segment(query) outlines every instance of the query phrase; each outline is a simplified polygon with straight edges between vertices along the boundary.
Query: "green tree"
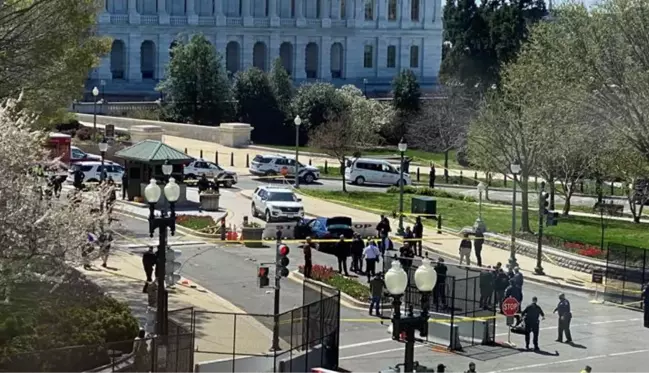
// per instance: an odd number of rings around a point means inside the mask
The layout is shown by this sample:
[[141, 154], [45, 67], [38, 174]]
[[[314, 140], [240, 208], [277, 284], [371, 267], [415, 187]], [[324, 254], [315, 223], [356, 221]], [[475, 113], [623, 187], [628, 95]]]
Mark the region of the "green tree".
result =
[[97, 37], [95, 32], [98, 3], [94, 0], [40, 0], [22, 1], [8, 0], [0, 2], [0, 98], [17, 97], [22, 91], [23, 95], [20, 105], [39, 116], [39, 120], [32, 124], [39, 127], [53, 125], [63, 117], [70, 102], [83, 94], [83, 84], [87, 78], [89, 70], [98, 63], [98, 58], [110, 50], [110, 40]]
[[164, 116], [174, 121], [206, 125], [218, 125], [226, 115], [229, 109], [230, 91], [229, 84], [221, 58], [209, 41], [202, 34], [194, 35], [188, 40], [182, 40], [173, 47], [173, 55], [167, 67], [166, 77], [156, 88], [167, 96], [163, 112]]
[[445, 45], [443, 51], [443, 59], [440, 74], [443, 81], [459, 81], [469, 85], [479, 84], [485, 88], [499, 82], [501, 66], [513, 61], [522, 45], [529, 37], [528, 26], [535, 24], [548, 14], [543, 0], [516, 0], [512, 1], [496, 0], [482, 1], [478, 6], [475, 0], [447, 0], [443, 15]]
[[291, 100], [293, 96], [293, 86], [289, 74], [285, 69], [280, 58], [277, 58], [273, 63], [269, 78], [272, 90], [279, 107], [285, 115], [287, 121], [292, 121], [293, 118], [291, 110]]
[[306, 138], [309, 131], [313, 130], [330, 119], [335, 118], [343, 114], [346, 109], [346, 104], [344, 100], [333, 85], [329, 83], [318, 82], [303, 85], [298, 88], [292, 101], [292, 110], [295, 115], [299, 115], [303, 121], [301, 128], [302, 135]]
[[255, 129], [252, 134], [252, 140], [256, 142], [274, 142], [277, 130], [281, 130], [284, 123], [284, 116], [279, 107], [267, 75], [258, 68], [254, 67], [236, 74], [233, 89], [233, 96], [236, 101], [236, 111], [240, 121], [251, 124]]

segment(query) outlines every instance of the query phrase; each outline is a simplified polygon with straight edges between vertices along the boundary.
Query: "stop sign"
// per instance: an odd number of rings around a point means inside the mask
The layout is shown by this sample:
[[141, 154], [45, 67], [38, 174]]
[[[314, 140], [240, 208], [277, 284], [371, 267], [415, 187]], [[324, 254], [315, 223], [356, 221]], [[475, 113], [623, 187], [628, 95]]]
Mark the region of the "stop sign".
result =
[[504, 315], [508, 317], [513, 317], [518, 311], [520, 303], [514, 298], [512, 297], [507, 297], [502, 303], [502, 304], [501, 308]]

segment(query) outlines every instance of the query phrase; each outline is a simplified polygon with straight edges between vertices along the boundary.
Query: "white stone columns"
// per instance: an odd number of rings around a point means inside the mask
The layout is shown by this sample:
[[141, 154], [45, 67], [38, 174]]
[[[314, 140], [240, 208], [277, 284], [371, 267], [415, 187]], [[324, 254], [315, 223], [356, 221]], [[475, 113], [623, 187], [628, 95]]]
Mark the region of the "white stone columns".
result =
[[214, 0], [215, 2], [215, 6], [216, 26], [225, 26], [227, 21], [227, 19], [225, 15], [225, 1], [227, 0]]
[[321, 39], [319, 55], [320, 63], [320, 70], [318, 75], [320, 79], [328, 80], [331, 79], [331, 57], [330, 55], [332, 42], [330, 37], [323, 36]]
[[355, 14], [356, 12], [355, 17], [356, 21], [359, 26], [362, 25], [365, 20], [365, 0], [355, 0], [356, 9]]
[[412, 1], [419, 1], [417, 0], [403, 0], [401, 3], [401, 7], [400, 12], [399, 19], [401, 22], [401, 27], [404, 28], [409, 28], [412, 20], [411, 19], [411, 13]]
[[128, 11], [129, 23], [132, 24], [140, 24], [140, 16], [137, 10], [137, 0], [128, 0]]
[[[107, 9], [107, 0], [100, 0], [101, 8], [100, 12], [98, 16], [98, 23], [102, 24], [106, 24], [110, 23], [110, 15]], [[0, 0], [0, 4], [1, 3], [3, 2]]]
[[157, 70], [157, 78], [162, 80], [165, 76], [166, 72], [166, 67], [170, 60], [170, 53], [169, 49], [172, 41], [171, 35], [167, 34], [160, 34], [158, 43], [157, 48], [157, 62], [156, 66]]
[[141, 50], [142, 38], [139, 33], [130, 33], [128, 40], [127, 50], [128, 70], [128, 80], [132, 82], [139, 82], [142, 80], [141, 67]]
[[272, 33], [270, 37], [269, 46], [269, 58], [268, 71], [271, 71], [272, 68], [275, 60], [280, 57], [279, 49], [280, 47], [280, 42], [279, 35], [276, 33]]
[[435, 8], [435, 1], [424, 1], [420, 3], [420, 7], [423, 6], [423, 17], [421, 22], [423, 23], [425, 29], [430, 29], [436, 26], [434, 22]]
[[170, 22], [170, 17], [168, 12], [166, 8], [166, 0], [157, 0], [157, 4], [158, 14], [159, 24], [164, 25], [168, 25]]
[[330, 28], [331, 26], [331, 5], [330, 0], [320, 0], [320, 17], [322, 21], [322, 27], [325, 28]]
[[268, 0], [270, 25], [272, 26], [270, 27], [279, 27], [280, 25], [280, 18], [278, 15], [278, 5], [277, 0]]
[[243, 41], [241, 46], [242, 50], [242, 63], [241, 70], [245, 70], [253, 66], [253, 50], [255, 42], [254, 37], [249, 35], [243, 35]]
[[296, 43], [294, 47], [295, 60], [294, 67], [293, 75], [296, 79], [301, 80], [306, 79], [306, 73], [305, 69], [306, 65], [306, 55], [305, 51], [306, 45], [308, 41], [305, 36], [298, 36], [296, 39]]
[[345, 0], [346, 13], [347, 27], [354, 27], [355, 21], [355, 1], [357, 0]]
[[198, 14], [196, 13], [195, 2], [197, 0], [186, 0], [186, 9], [188, 24], [191, 25], [198, 25]]
[[341, 0], [331, 0], [330, 3], [331, 18], [334, 20], [340, 20], [341, 18]]
[[244, 27], [252, 27], [254, 22], [251, 13], [251, 1], [249, 0], [241, 0], [242, 2], [242, 13], [243, 23]]

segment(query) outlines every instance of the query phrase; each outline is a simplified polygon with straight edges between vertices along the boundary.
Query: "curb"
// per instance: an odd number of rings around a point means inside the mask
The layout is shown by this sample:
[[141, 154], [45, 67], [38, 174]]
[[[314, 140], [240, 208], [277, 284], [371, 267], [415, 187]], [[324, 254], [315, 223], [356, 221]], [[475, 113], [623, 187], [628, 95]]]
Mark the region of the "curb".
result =
[[[325, 283], [314, 280], [310, 280], [313, 282], [321, 286], [329, 288], [340, 292], [341, 304], [345, 305], [348, 308], [367, 311], [369, 309], [370, 303], [361, 301]], [[304, 284], [304, 276], [296, 270], [290, 272], [288, 278], [295, 282], [300, 284]], [[393, 309], [391, 303], [382, 303], [380, 309], [385, 310]]]
[[[207, 243], [203, 241], [173, 241], [175, 242], [170, 242], [170, 246], [174, 246], [175, 247], [180, 246], [184, 246], [201, 245]], [[120, 247], [128, 249], [145, 249], [152, 245], [140, 244], [127, 244], [125, 245], [119, 245]], [[157, 247], [157, 242], [156, 245]]]

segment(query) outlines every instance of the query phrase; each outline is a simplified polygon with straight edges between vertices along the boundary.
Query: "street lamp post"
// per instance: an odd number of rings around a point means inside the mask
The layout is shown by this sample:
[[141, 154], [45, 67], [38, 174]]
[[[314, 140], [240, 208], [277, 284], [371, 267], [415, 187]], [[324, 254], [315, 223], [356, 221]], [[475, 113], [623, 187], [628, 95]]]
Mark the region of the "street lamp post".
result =
[[484, 183], [480, 182], [479, 183], [477, 187], [479, 199], [479, 214], [475, 222], [474, 227], [476, 230], [480, 230], [481, 232], [485, 232], [486, 230], [486, 226], [483, 220], [482, 219], [482, 200], [483, 194], [486, 190], [486, 186]]
[[104, 161], [105, 163], [105, 154], [108, 149], [108, 143], [107, 143], [105, 138], [104, 137], [103, 141], [98, 144], [99, 150], [101, 155], [100, 182], [102, 183], [104, 182], [105, 174]]
[[[161, 196], [162, 191], [155, 178], [152, 178], [144, 191], [145, 197], [149, 204], [149, 227], [150, 237], [152, 237], [156, 227], [159, 231], [159, 242], [157, 256], [156, 272], [158, 284], [157, 291], [157, 314], [156, 335], [163, 336], [167, 334], [167, 300], [168, 294], [165, 288], [164, 280], [166, 269], [167, 229], [169, 229], [172, 236], [175, 234], [175, 204], [180, 195], [180, 188], [174, 178], [170, 178], [164, 187], [164, 194], [166, 199], [170, 205], [170, 215], [166, 216], [166, 211], [162, 208], [159, 216], [155, 216], [155, 206]], [[161, 167], [166, 179], [172, 173], [172, 165], [166, 164]]]
[[398, 148], [400, 152], [400, 176], [399, 185], [400, 189], [399, 194], [400, 198], [399, 207], [399, 221], [398, 234], [403, 235], [404, 233], [403, 221], [404, 191], [404, 186], [405, 182], [404, 177], [404, 159], [405, 153], [407, 149], [407, 144], [402, 138], [398, 145]]
[[96, 86], [92, 89], [93, 101], [93, 128], [94, 132], [96, 132], [97, 122], [96, 124], [97, 110], [97, 98], [99, 94], [99, 90]]
[[298, 160], [299, 154], [299, 128], [302, 123], [302, 121], [299, 115], [297, 115], [294, 120], [295, 128], [296, 143], [295, 146], [295, 180], [294, 184], [295, 188], [299, 188], [299, 158]]
[[363, 80], [363, 86], [364, 88], [363, 93], [366, 98], [367, 98], [367, 88], [368, 80], [369, 79], [365, 78]]
[[401, 317], [401, 298], [404, 293], [408, 283], [408, 275], [403, 269], [398, 261], [392, 261], [392, 267], [385, 273], [385, 284], [388, 291], [393, 296], [392, 339], [399, 340], [402, 333], [406, 334], [405, 341], [404, 372], [409, 373], [414, 372], [414, 355], [415, 331], [419, 329], [421, 337], [426, 337], [428, 333], [428, 322], [429, 316], [428, 311], [430, 299], [430, 295], [437, 281], [437, 276], [436, 271], [432, 267], [428, 259], [423, 259], [421, 264], [416, 271], [414, 277], [416, 285], [421, 294], [421, 304], [422, 308], [420, 314], [415, 316], [411, 308], [406, 317]]
[[512, 217], [511, 240], [509, 265], [510, 271], [517, 266], [516, 255], [515, 237], [516, 229], [516, 209], [517, 187], [517, 175], [521, 172], [521, 167], [518, 163], [514, 163], [510, 165], [510, 170], [513, 176], [513, 185], [512, 208]]

